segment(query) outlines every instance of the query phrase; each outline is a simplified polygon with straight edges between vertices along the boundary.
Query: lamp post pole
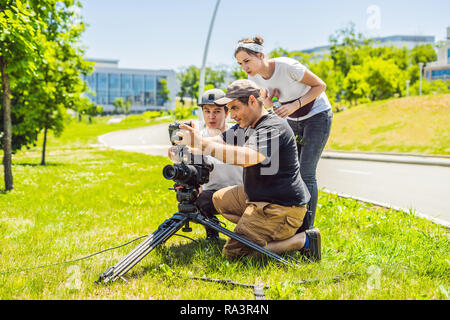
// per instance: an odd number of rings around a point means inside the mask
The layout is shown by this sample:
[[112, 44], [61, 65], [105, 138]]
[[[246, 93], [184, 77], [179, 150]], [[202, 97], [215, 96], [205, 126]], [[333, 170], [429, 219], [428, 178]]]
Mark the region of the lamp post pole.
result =
[[419, 63], [420, 73], [420, 80], [419, 95], [420, 97], [422, 94], [422, 78], [423, 68], [424, 64], [421, 62]]
[[[211, 21], [204, 50], [204, 51], [201, 70], [200, 74], [199, 87], [198, 99], [199, 99], [198, 103], [201, 103], [201, 97], [203, 93], [204, 89], [205, 75], [205, 68], [208, 51], [209, 43], [217, 11], [221, 0], [217, 0]], [[201, 130], [204, 126], [204, 123], [203, 114], [200, 109], [199, 115], [200, 127]]]

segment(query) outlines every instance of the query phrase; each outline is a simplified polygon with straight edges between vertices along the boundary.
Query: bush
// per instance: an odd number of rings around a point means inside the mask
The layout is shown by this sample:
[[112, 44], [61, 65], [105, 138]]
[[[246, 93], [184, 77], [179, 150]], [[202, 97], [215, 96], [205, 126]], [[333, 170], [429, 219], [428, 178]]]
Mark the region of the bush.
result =
[[[434, 94], [432, 95], [450, 93], [450, 89], [449, 88], [450, 84], [450, 80], [445, 81], [443, 80], [439, 80], [429, 81], [424, 79], [422, 82], [422, 93], [423, 95]], [[410, 94], [413, 95], [419, 95], [420, 93], [420, 81], [416, 81], [411, 87], [410, 90]]]
[[194, 109], [195, 111], [198, 107], [197, 106], [185, 107], [181, 106], [177, 106], [175, 109], [175, 116], [177, 120], [182, 120], [192, 118], [194, 117]]

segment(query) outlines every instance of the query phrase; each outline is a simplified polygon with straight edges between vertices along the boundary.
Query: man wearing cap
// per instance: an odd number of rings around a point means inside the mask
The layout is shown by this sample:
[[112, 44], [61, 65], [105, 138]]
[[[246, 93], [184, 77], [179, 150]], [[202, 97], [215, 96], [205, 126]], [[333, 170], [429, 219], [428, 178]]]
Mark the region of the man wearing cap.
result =
[[[217, 220], [214, 215], [218, 214], [213, 205], [212, 198], [214, 192], [225, 187], [236, 185], [241, 185], [243, 182], [243, 170], [241, 166], [229, 165], [213, 157], [209, 157], [210, 162], [214, 164], [214, 168], [211, 172], [209, 178], [209, 182], [201, 186], [201, 192], [196, 202], [196, 204], [202, 214], [214, 220]], [[211, 89], [204, 92], [199, 105], [202, 109], [203, 116], [205, 123], [205, 128], [201, 131], [201, 135], [206, 138], [216, 136], [222, 133], [228, 129], [226, 121], [228, 113], [228, 108], [224, 105], [221, 106], [214, 104], [214, 101], [224, 97], [225, 93], [219, 89]], [[218, 232], [212, 229], [206, 227], [207, 240], [217, 240], [219, 237]], [[168, 156], [172, 158], [170, 152]]]
[[[198, 130], [184, 125], [178, 134], [182, 139], [178, 143], [202, 150], [203, 154], [210, 155], [226, 163], [243, 166], [243, 185], [232, 186], [221, 189], [214, 193], [213, 202], [215, 209], [227, 219], [236, 224], [234, 232], [261, 246], [276, 253], [299, 250], [309, 258], [316, 261], [321, 259], [321, 238], [318, 228], [295, 234], [303, 220], [310, 195], [300, 175], [295, 136], [286, 121], [264, 108], [259, 88], [250, 80], [243, 79], [233, 82], [228, 88], [225, 97], [215, 100], [216, 105], [227, 106], [232, 118], [238, 123], [217, 137], [203, 138]], [[228, 239], [223, 249], [224, 256], [231, 258], [253, 254], [252, 249], [233, 239]]]

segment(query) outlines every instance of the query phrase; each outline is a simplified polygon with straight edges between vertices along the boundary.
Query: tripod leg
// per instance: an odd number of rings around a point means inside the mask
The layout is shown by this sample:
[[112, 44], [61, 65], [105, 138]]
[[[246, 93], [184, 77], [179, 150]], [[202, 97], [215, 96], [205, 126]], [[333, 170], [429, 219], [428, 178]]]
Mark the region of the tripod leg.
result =
[[226, 235], [231, 238], [240, 242], [248, 246], [258, 252], [275, 260], [283, 263], [290, 266], [295, 266], [291, 262], [270, 251], [269, 251], [262, 247], [246, 239], [223, 227], [211, 221], [203, 216], [199, 214], [195, 214], [190, 218], [195, 222], [211, 228]]
[[97, 283], [115, 281], [126, 273], [156, 247], [160, 244], [164, 242], [179, 230], [185, 223], [188, 218], [186, 215], [176, 214], [175, 215], [160, 225], [158, 229], [139, 245], [124, 257], [115, 265], [109, 268], [99, 276]]

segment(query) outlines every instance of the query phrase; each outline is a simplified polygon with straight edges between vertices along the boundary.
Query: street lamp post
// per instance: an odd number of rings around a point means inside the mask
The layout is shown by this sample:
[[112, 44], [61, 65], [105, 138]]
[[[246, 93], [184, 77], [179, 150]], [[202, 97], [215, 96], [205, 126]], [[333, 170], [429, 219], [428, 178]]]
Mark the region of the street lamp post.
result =
[[[204, 51], [201, 70], [200, 74], [199, 87], [198, 99], [199, 99], [198, 103], [201, 103], [201, 97], [203, 93], [204, 89], [205, 75], [205, 68], [208, 51], [209, 43], [215, 19], [216, 14], [221, 0], [217, 0], [216, 4], [211, 21], [204, 50]], [[199, 114], [200, 128], [201, 129], [204, 127], [204, 123], [203, 114], [200, 110]]]
[[419, 64], [420, 72], [420, 81], [419, 92], [419, 96], [423, 95], [422, 94], [422, 76], [424, 63], [420, 62]]

